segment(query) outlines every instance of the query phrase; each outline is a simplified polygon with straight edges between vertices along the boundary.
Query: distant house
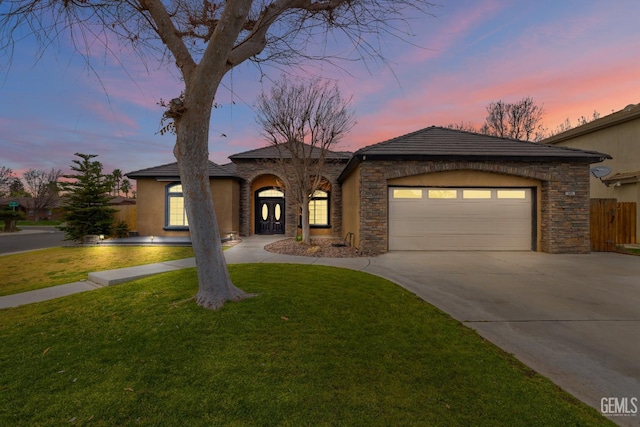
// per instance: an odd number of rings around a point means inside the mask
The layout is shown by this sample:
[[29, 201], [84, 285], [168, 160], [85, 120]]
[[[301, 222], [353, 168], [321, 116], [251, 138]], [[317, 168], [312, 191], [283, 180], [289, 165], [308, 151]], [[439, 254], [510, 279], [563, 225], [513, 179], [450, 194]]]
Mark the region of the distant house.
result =
[[[377, 254], [392, 250], [533, 250], [554, 253], [589, 253], [589, 173], [591, 165], [609, 157], [599, 152], [493, 137], [437, 127], [431, 127], [363, 148], [354, 153], [331, 152], [323, 189], [314, 196], [310, 208], [313, 220], [312, 234], [348, 237], [364, 253]], [[296, 235], [299, 222], [299, 209], [287, 196], [288, 180], [276, 166], [277, 150], [269, 147], [230, 156], [231, 163], [223, 166], [210, 162], [209, 175], [219, 228], [222, 234], [238, 230], [240, 235], [271, 234]], [[188, 235], [188, 227], [176, 162], [125, 174], [138, 182], [138, 230], [141, 235]]]
[[64, 211], [61, 198], [57, 197], [53, 198], [46, 207], [36, 208], [36, 203], [32, 197], [20, 196], [22, 197], [10, 197], [0, 198], [0, 208], [9, 208], [10, 202], [17, 202], [18, 206], [16, 209], [25, 213], [26, 219], [28, 221], [53, 220], [59, 220], [64, 216]]
[[[590, 194], [592, 198], [614, 198], [621, 202], [635, 202], [640, 207], [640, 104], [631, 104], [622, 110], [556, 135], [541, 142], [558, 146], [600, 151], [605, 152], [612, 155], [597, 166], [605, 166], [611, 169], [611, 173], [601, 179], [594, 176], [590, 177]], [[636, 228], [637, 232], [636, 241], [640, 241], [640, 209], [637, 209]]]

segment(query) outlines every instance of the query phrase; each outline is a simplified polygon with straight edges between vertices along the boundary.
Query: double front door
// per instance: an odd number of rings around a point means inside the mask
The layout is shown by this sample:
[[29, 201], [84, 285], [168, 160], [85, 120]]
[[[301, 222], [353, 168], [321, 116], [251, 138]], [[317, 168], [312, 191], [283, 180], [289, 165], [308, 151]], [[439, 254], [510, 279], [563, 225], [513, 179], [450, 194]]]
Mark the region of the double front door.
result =
[[258, 198], [256, 206], [256, 234], [284, 234], [285, 230], [284, 216], [285, 208], [283, 198]]

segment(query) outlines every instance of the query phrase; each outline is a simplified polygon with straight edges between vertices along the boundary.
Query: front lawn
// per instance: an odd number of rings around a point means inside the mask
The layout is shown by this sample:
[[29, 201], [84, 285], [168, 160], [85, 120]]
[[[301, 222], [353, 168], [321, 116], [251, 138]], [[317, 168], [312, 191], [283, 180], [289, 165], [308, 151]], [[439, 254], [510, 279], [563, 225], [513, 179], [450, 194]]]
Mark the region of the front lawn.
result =
[[259, 296], [237, 303], [228, 303], [218, 312], [198, 308], [193, 301], [197, 281], [194, 269], [183, 270], [37, 304], [0, 311], [0, 425], [15, 426], [211, 426], [215, 425], [260, 426], [344, 425], [348, 426], [443, 425], [547, 426], [552, 425], [612, 425], [594, 410], [567, 394], [467, 328], [405, 290], [379, 277], [348, 270], [317, 266], [256, 264], [229, 266], [235, 284]]
[[61, 247], [8, 255], [0, 256], [0, 269], [2, 276], [0, 283], [0, 296], [9, 295], [87, 279], [89, 273], [94, 272], [193, 257], [193, 249], [189, 247], [171, 247], [165, 246], [143, 247], [90, 246], [92, 247]]

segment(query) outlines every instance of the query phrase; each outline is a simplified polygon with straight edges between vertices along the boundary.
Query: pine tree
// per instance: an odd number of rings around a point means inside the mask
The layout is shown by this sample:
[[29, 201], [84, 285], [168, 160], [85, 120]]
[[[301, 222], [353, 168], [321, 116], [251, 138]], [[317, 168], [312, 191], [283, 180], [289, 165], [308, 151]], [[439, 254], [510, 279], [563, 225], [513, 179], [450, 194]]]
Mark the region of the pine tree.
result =
[[64, 194], [66, 212], [64, 217], [65, 225], [59, 228], [66, 233], [65, 240], [81, 241], [85, 235], [110, 235], [114, 220], [112, 215], [116, 210], [109, 207], [110, 196], [108, 183], [102, 172], [102, 164], [92, 159], [98, 155], [75, 153], [81, 160], [76, 159], [72, 161], [71, 170], [77, 173], [62, 176], [68, 180], [59, 182]]

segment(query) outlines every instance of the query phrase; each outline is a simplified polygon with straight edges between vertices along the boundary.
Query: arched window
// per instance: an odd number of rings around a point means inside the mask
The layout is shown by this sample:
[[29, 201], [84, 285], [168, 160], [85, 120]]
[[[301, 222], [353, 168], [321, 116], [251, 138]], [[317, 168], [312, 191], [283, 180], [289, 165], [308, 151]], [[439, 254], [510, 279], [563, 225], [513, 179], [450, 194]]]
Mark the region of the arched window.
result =
[[278, 189], [274, 188], [269, 188], [259, 191], [257, 197], [262, 198], [272, 197], [277, 198], [284, 198], [284, 192]]
[[326, 227], [330, 226], [329, 203], [329, 193], [325, 191], [317, 190], [312, 195], [309, 204], [309, 224], [313, 227]]
[[166, 228], [181, 229], [188, 229], [188, 222], [185, 207], [182, 185], [178, 183], [176, 184], [171, 184], [166, 187], [166, 217], [165, 224]]

